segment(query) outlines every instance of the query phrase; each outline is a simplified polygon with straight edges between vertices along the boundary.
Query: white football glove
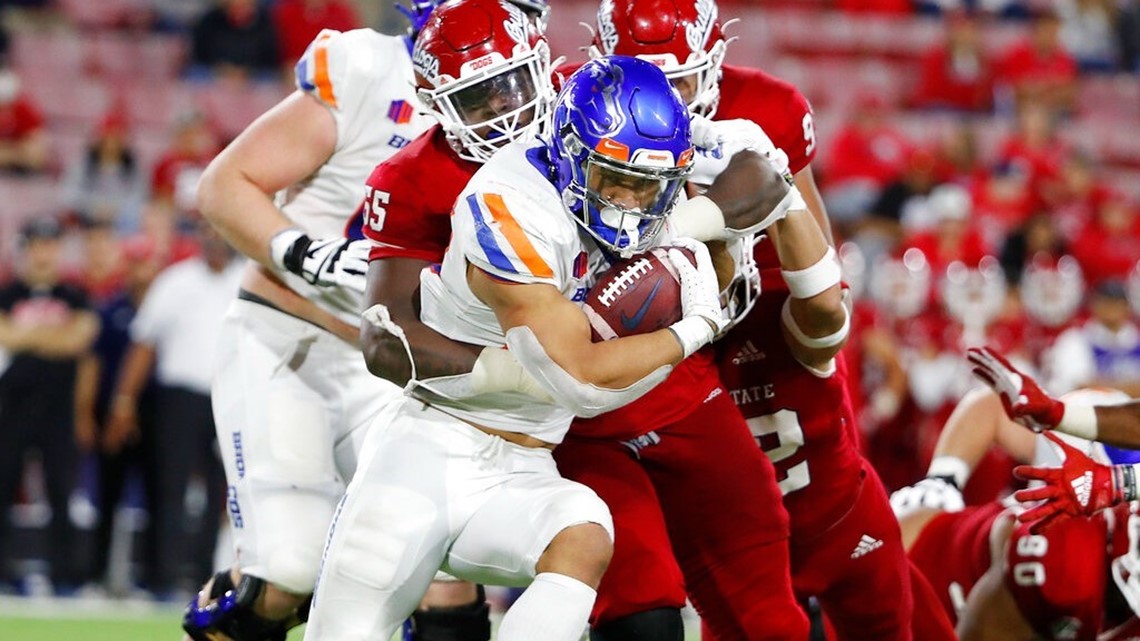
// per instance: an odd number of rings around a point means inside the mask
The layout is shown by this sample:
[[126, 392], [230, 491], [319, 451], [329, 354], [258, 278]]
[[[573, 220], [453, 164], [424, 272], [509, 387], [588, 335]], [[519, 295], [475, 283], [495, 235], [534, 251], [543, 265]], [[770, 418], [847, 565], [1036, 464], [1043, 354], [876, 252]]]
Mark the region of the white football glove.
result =
[[701, 116], [694, 116], [691, 121], [692, 142], [697, 149], [690, 181], [700, 185], [709, 185], [723, 172], [734, 155], [745, 150], [750, 150], [764, 157], [776, 171], [790, 180], [789, 161], [786, 153], [777, 148], [760, 126], [750, 120], [740, 119], [713, 121]]
[[337, 287], [361, 293], [365, 290], [370, 241], [341, 238], [313, 239], [297, 229], [288, 229], [277, 234], [270, 242], [270, 256], [274, 265], [283, 270], [297, 275], [313, 285], [326, 288]]
[[947, 512], [956, 512], [964, 509], [964, 503], [961, 492], [955, 485], [940, 477], [927, 477], [914, 485], [901, 488], [890, 495], [890, 504], [897, 517], [902, 517], [921, 508], [941, 510]]
[[690, 250], [696, 258], [696, 267], [691, 263], [686, 255], [678, 249], [672, 248], [667, 251], [667, 257], [680, 277], [682, 319], [670, 326], [680, 342], [686, 357], [711, 342], [724, 330], [728, 323], [720, 306], [719, 289], [716, 272], [707, 248], [703, 243], [689, 238], [677, 238], [672, 241], [674, 247]]

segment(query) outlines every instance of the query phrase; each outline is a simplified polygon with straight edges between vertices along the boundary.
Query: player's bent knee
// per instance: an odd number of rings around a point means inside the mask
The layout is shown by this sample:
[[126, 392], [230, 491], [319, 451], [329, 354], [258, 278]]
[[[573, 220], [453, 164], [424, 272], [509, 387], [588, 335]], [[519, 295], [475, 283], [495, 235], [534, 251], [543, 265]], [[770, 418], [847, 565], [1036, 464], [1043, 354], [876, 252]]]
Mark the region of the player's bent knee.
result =
[[268, 555], [262, 568], [260, 568], [258, 574], [280, 592], [297, 595], [298, 600], [313, 590], [320, 568], [322, 545], [306, 545], [299, 542], [295, 544], [280, 546]]
[[590, 631], [590, 641], [684, 641], [684, 628], [681, 612], [678, 608], [657, 608], [622, 617], [597, 626]]
[[590, 522], [568, 526], [557, 534], [549, 544], [536, 565], [536, 573], [551, 572], [570, 576], [596, 589], [613, 555], [613, 541], [609, 530], [601, 524]]
[[473, 602], [458, 606], [432, 607], [414, 612], [411, 618], [412, 641], [489, 641], [491, 634], [490, 611], [481, 585]]

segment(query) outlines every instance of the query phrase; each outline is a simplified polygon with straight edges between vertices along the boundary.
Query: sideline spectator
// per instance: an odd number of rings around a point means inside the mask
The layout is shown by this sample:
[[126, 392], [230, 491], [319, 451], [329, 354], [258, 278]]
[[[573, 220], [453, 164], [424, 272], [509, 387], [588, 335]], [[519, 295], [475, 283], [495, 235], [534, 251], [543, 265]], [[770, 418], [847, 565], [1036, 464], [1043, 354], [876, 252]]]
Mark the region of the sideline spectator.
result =
[[87, 218], [111, 221], [122, 233], [137, 230], [147, 190], [147, 178], [127, 140], [128, 132], [127, 123], [119, 111], [107, 115], [100, 124], [82, 156], [71, 162], [67, 168], [61, 183], [62, 201], [66, 208]]
[[[61, 283], [61, 228], [53, 219], [38, 219], [25, 224], [21, 232], [21, 263], [18, 277], [0, 290], [0, 344], [7, 352], [8, 364], [0, 378], [0, 515], [7, 515], [21, 480], [25, 453], [34, 448], [40, 455], [51, 513], [46, 546], [53, 588], [73, 587], [78, 583], [72, 551], [74, 530], [69, 515], [69, 503], [77, 468], [77, 439], [89, 446], [91, 434], [75, 434], [75, 393], [78, 357], [89, 349], [99, 330], [98, 317], [89, 309], [85, 294], [76, 287]], [[9, 526], [6, 517], [0, 520], [0, 543], [7, 536]]]
[[1140, 329], [1131, 318], [1131, 311], [1122, 281], [1112, 279], [1103, 281], [1095, 287], [1089, 302], [1091, 317], [1087, 322], [1062, 333], [1054, 346], [1045, 356], [1045, 387], [1055, 394], [1061, 394], [1082, 387], [1108, 387], [1122, 390], [1133, 396], [1140, 394]]
[[346, 31], [360, 27], [361, 23], [352, 4], [343, 0], [281, 0], [275, 6], [273, 15], [279, 38], [279, 47], [282, 64], [291, 67], [302, 55], [308, 46], [323, 28]]
[[207, 12], [213, 4], [213, 0], [149, 0], [153, 15], [154, 25], [159, 31], [180, 32], [188, 32], [201, 16]]
[[1057, 11], [1062, 21], [1060, 37], [1065, 47], [1077, 61], [1082, 71], [1089, 72], [1104, 72], [1113, 71], [1118, 68], [1120, 60], [1119, 42], [1116, 37], [1117, 29], [1117, 12], [1113, 0], [1056, 0]]
[[199, 111], [188, 111], [178, 117], [173, 130], [171, 145], [158, 160], [154, 168], [151, 181], [151, 193], [153, 201], [160, 205], [171, 209], [175, 208], [175, 197], [179, 190], [179, 185], [195, 185], [208, 164], [219, 151], [218, 140], [206, 117]]
[[864, 215], [876, 201], [885, 185], [898, 178], [904, 167], [912, 144], [888, 120], [888, 109], [882, 98], [872, 93], [866, 93], [858, 97], [851, 120], [833, 136], [825, 167], [826, 182], [825, 197], [830, 218], [840, 227], [851, 224]]
[[991, 110], [993, 101], [993, 73], [992, 64], [983, 44], [977, 18], [965, 12], [957, 12], [945, 18], [946, 34], [945, 42], [931, 49], [922, 57], [919, 83], [913, 101], [914, 106], [949, 109], [970, 112], [982, 112]]
[[1119, 5], [1118, 22], [1118, 38], [1120, 43], [1122, 67], [1126, 71], [1140, 71], [1140, 0], [1121, 0]]
[[[158, 474], [155, 515], [158, 558], [162, 560], [156, 586], [160, 595], [176, 596], [213, 572], [213, 556], [223, 505], [224, 472], [216, 450], [216, 438], [209, 391], [213, 372], [214, 354], [223, 317], [239, 285], [242, 266], [226, 243], [204, 223], [200, 223], [202, 254], [169, 267], [155, 278], [131, 325], [131, 343], [124, 358], [111, 406], [104, 444], [110, 452], [139, 437], [139, 401], [153, 367], [157, 383], [155, 458]], [[207, 502], [195, 536], [185, 528], [185, 495], [191, 476], [196, 472], [205, 480]]]
[[1046, 4], [1033, 9], [1030, 35], [1016, 43], [1005, 53], [1000, 62], [998, 82], [1011, 91], [1016, 102], [1014, 107], [1035, 104], [1051, 110], [1072, 111], [1075, 96], [1077, 75], [1077, 63], [1062, 45], [1059, 36], [1061, 23], [1054, 9]]
[[41, 172], [47, 168], [49, 155], [43, 115], [30, 97], [23, 93], [21, 80], [17, 74], [0, 61], [0, 172], [11, 172], [21, 174]]
[[1088, 282], [1094, 286], [1107, 279], [1122, 279], [1127, 277], [1130, 271], [1140, 260], [1140, 221], [1133, 203], [1121, 195], [1117, 194], [1101, 203], [1093, 222], [1085, 227], [1073, 246], [1073, 254], [1080, 264]]
[[[112, 534], [116, 510], [123, 496], [128, 472], [133, 468], [142, 473], [148, 515], [159, 514], [154, 503], [158, 495], [156, 466], [153, 452], [156, 427], [154, 421], [155, 387], [151, 376], [140, 393], [137, 412], [139, 425], [138, 438], [122, 441], [107, 429], [115, 383], [118, 379], [123, 358], [130, 342], [129, 329], [148, 286], [161, 267], [150, 244], [138, 239], [123, 244], [124, 267], [123, 287], [98, 306], [102, 327], [90, 353], [80, 363], [79, 385], [77, 389], [77, 424], [86, 426], [81, 432], [90, 433], [85, 445], [98, 452], [98, 509], [100, 517], [96, 530], [95, 555], [92, 571], [87, 580], [110, 587], [108, 575]], [[157, 579], [158, 560], [154, 523], [147, 527], [144, 549], [142, 577], [144, 585], [152, 586]]]
[[251, 74], [271, 74], [277, 70], [279, 58], [276, 31], [267, 10], [259, 5], [256, 0], [218, 0], [218, 4], [200, 18], [193, 30], [191, 59], [194, 64], [211, 69], [218, 76], [244, 78]]

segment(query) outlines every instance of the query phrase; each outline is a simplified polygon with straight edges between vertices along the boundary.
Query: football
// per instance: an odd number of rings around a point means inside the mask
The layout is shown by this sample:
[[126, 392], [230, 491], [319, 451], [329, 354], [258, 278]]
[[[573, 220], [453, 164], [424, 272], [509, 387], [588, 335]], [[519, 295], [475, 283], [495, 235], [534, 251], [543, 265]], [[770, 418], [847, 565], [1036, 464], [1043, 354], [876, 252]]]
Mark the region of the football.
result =
[[[679, 277], [666, 255], [666, 248], [660, 247], [618, 262], [600, 275], [584, 301], [583, 308], [591, 325], [594, 342], [626, 336], [651, 332], [668, 326], [681, 319], [680, 292]], [[688, 250], [681, 249], [695, 265], [695, 260]]]

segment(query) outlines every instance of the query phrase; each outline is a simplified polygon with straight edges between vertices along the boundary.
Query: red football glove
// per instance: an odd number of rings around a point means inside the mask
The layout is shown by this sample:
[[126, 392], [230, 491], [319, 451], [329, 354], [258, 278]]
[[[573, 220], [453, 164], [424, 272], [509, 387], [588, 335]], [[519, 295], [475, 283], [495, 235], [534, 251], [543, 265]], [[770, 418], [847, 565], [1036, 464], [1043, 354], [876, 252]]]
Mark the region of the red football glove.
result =
[[1096, 463], [1082, 452], [1066, 443], [1055, 434], [1046, 432], [1045, 436], [1058, 446], [1065, 456], [1061, 468], [1052, 468], [1023, 465], [1017, 467], [1012, 471], [1017, 478], [1030, 481], [1035, 480], [1044, 482], [1043, 486], [1020, 490], [1014, 493], [1015, 499], [1022, 503], [1041, 501], [1041, 503], [1019, 514], [1018, 521], [1032, 524], [1029, 530], [1036, 535], [1057, 522], [1073, 516], [1086, 516], [1125, 501], [1125, 490], [1122, 476], [1115, 467]]
[[1020, 372], [1003, 357], [991, 348], [987, 347], [982, 349], [970, 348], [967, 352], [967, 358], [974, 367], [973, 373], [991, 387], [999, 396], [1007, 414], [1011, 419], [1037, 432], [1053, 429], [1060, 423], [1064, 414], [1064, 404], [1045, 393], [1033, 379]]

